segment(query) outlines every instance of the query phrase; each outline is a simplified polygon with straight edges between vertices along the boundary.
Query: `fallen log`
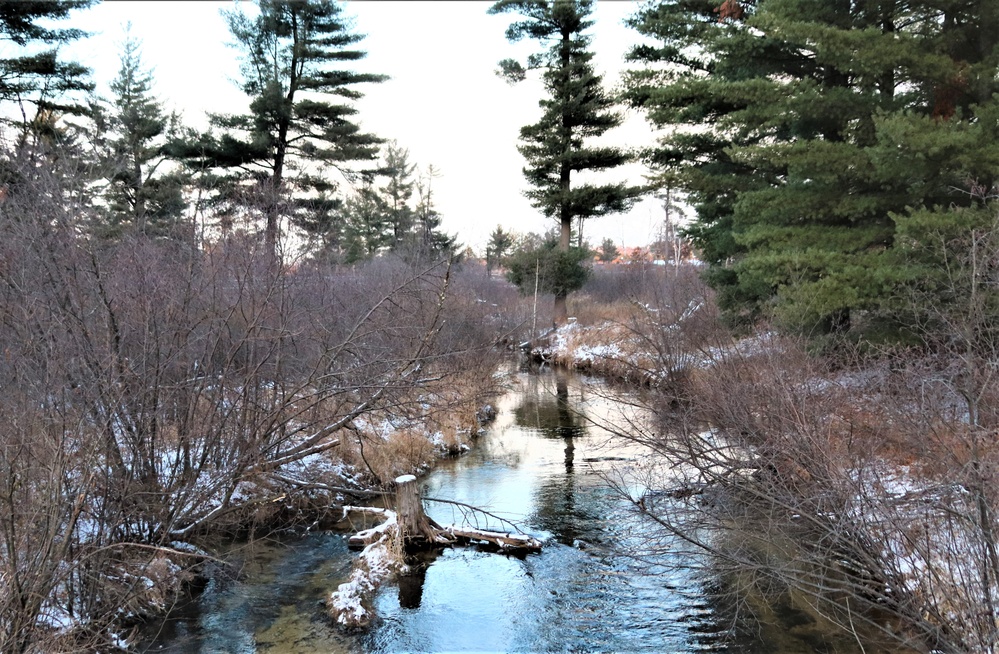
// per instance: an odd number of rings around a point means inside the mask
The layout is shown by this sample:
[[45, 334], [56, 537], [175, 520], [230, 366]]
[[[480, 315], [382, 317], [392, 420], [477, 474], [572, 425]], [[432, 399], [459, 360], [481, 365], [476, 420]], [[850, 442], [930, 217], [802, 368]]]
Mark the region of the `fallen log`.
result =
[[358, 513], [378, 515], [383, 516], [383, 522], [375, 527], [356, 532], [348, 541], [348, 546], [353, 549], [361, 549], [375, 542], [392, 530], [397, 526], [397, 516], [394, 512], [384, 508], [368, 507], [343, 506], [344, 519], [351, 513]]
[[396, 511], [385, 508], [347, 506], [343, 508], [345, 518], [353, 512], [383, 517], [380, 525], [357, 532], [348, 539], [348, 547], [362, 550], [355, 563], [350, 578], [332, 593], [327, 603], [329, 615], [338, 626], [349, 631], [363, 630], [369, 626], [374, 616], [372, 603], [375, 592], [384, 582], [407, 570], [402, 556], [407, 551], [445, 546], [463, 542], [486, 542], [496, 546], [502, 553], [523, 554], [541, 552], [542, 542], [525, 534], [514, 534], [454, 525], [442, 527], [425, 514], [415, 477], [409, 474], [396, 479]]
[[508, 553], [536, 553], [541, 551], [542, 545], [541, 541], [525, 534], [514, 534], [477, 529], [453, 525], [442, 528], [446, 533], [460, 539], [471, 541], [487, 542], [497, 546], [501, 550]]

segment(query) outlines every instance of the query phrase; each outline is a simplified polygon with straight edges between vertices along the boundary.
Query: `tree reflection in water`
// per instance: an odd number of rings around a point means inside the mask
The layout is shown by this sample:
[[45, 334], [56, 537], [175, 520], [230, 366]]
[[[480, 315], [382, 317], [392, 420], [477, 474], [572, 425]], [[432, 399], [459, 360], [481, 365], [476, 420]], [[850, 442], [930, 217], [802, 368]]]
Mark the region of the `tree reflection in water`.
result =
[[[570, 399], [569, 388], [569, 373], [556, 367], [550, 374], [534, 375], [530, 377], [521, 402], [514, 410], [515, 421], [518, 426], [533, 431], [546, 438], [561, 439], [564, 444], [564, 474], [554, 474], [547, 478], [542, 486], [537, 489], [535, 511], [531, 522], [555, 535], [559, 542], [570, 546], [584, 536], [579, 527], [585, 521], [592, 518], [595, 507], [580, 506], [577, 490], [578, 479], [575, 474], [575, 439], [587, 435], [587, 426], [584, 419], [573, 408], [574, 398]], [[554, 379], [554, 389], [551, 383]]]

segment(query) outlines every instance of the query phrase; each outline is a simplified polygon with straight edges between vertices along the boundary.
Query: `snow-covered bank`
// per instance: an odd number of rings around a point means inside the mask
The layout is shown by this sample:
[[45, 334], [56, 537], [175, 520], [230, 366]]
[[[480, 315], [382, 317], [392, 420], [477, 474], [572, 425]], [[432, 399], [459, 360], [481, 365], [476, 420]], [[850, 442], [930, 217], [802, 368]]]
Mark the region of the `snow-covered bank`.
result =
[[[533, 349], [534, 356], [552, 364], [647, 384], [654, 391], [649, 408], [663, 416], [662, 426], [636, 436], [654, 447], [665, 460], [682, 461], [699, 469], [697, 489], [714, 488], [747, 500], [769, 520], [753, 538], [781, 540], [812, 539], [795, 554], [807, 561], [808, 573], [800, 577], [801, 566], [761, 571], [817, 601], [833, 602], [827, 611], [847, 629], [868, 629], [906, 648], [990, 653], [999, 650], [999, 496], [999, 448], [992, 423], [974, 422], [975, 411], [960, 390], [967, 377], [913, 352], [900, 359], [861, 357], [847, 363], [807, 355], [799, 342], [764, 333], [736, 342], [703, 342], [684, 352], [672, 326], [633, 322], [625, 326], [620, 321], [591, 325], [567, 324]], [[753, 464], [747, 475], [742, 459], [720, 462], [713, 445], [684, 430], [684, 424], [700, 429], [708, 423], [729, 442], [752, 450]], [[683, 502], [698, 511], [704, 496], [663, 488], [660, 497]], [[714, 522], [692, 512], [688, 517], [702, 531], [708, 525], [722, 533], [729, 528], [722, 517]], [[688, 528], [668, 512], [658, 516], [679, 531]], [[735, 550], [733, 564], [758, 565]], [[714, 504], [723, 517], [732, 507]], [[669, 414], [680, 400], [682, 413]]]

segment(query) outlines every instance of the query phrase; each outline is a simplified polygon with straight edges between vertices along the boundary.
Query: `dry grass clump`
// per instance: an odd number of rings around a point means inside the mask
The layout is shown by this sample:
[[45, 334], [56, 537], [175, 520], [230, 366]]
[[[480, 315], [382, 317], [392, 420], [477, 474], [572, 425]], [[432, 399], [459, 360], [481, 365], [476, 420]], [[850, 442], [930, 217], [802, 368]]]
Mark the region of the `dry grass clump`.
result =
[[570, 323], [551, 336], [547, 345], [536, 348], [535, 357], [559, 365], [603, 376], [654, 386], [680, 387], [704, 360], [703, 350], [707, 346], [729, 341], [720, 326], [710, 291], [698, 277], [697, 270], [689, 267], [649, 266], [605, 266], [596, 271], [584, 290], [569, 297]]
[[352, 435], [345, 434], [340, 445], [334, 452], [349, 466], [358, 472], [376, 486], [384, 486], [400, 475], [425, 471], [436, 457], [436, 450], [423, 430], [415, 425], [397, 428], [385, 427], [388, 431], [381, 431], [368, 427], [354, 429]]
[[384, 486], [402, 474], [419, 474], [429, 469], [438, 457], [456, 455], [466, 450], [481, 428], [480, 411], [496, 391], [496, 381], [491, 374], [483, 374], [483, 370], [473, 368], [445, 375], [427, 387], [415, 398], [400, 403], [390, 410], [371, 414], [361, 425], [357, 422], [341, 435], [341, 444], [331, 452], [375, 485]]
[[609, 378], [631, 381], [643, 384], [654, 383], [654, 359], [643, 349], [640, 340], [636, 339], [631, 329], [624, 324], [615, 322], [604, 322], [585, 328], [577, 323], [559, 331], [554, 340], [547, 359], [550, 363]]
[[628, 324], [634, 313], [634, 301], [626, 297], [621, 297], [608, 301], [604, 301], [597, 297], [584, 291], [570, 296], [567, 300], [567, 308], [569, 315], [574, 317], [578, 325], [586, 326], [597, 326], [605, 323], [622, 324]]

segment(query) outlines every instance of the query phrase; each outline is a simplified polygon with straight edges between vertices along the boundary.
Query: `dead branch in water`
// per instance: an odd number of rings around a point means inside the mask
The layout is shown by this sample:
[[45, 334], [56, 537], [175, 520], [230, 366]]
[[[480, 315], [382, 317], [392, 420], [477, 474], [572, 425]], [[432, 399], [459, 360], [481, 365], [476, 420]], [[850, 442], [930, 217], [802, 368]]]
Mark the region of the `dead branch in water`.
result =
[[[455, 525], [441, 526], [424, 513], [415, 475], [405, 475], [396, 479], [396, 510], [374, 507], [344, 506], [344, 518], [353, 513], [383, 516], [383, 521], [379, 525], [355, 533], [348, 541], [350, 548], [362, 548], [350, 577], [329, 598], [328, 611], [335, 624], [346, 630], [362, 630], [368, 627], [374, 617], [372, 599], [377, 588], [406, 568], [403, 559], [404, 553], [416, 549], [428, 549], [464, 543], [485, 542], [496, 546], [501, 553], [522, 554], [541, 552], [542, 542], [524, 533], [505, 533]], [[461, 505], [472, 510], [478, 510], [468, 505]]]

